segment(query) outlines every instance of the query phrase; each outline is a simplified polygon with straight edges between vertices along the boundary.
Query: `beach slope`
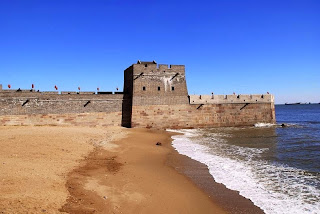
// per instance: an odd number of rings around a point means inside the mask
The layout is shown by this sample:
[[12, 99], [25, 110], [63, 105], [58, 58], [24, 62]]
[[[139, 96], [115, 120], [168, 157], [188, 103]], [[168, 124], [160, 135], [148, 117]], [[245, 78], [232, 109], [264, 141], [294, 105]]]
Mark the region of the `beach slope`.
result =
[[[118, 127], [99, 128], [77, 127], [33, 127], [0, 127], [0, 189], [1, 193], [0, 200], [0, 212], [5, 213], [55, 213], [59, 212], [76, 213], [226, 213], [219, 206], [212, 202], [209, 197], [188, 179], [166, 163], [168, 154], [172, 153], [170, 133], [162, 131], [154, 131], [142, 129], [126, 129]], [[161, 146], [157, 146], [156, 142], [161, 142]]]

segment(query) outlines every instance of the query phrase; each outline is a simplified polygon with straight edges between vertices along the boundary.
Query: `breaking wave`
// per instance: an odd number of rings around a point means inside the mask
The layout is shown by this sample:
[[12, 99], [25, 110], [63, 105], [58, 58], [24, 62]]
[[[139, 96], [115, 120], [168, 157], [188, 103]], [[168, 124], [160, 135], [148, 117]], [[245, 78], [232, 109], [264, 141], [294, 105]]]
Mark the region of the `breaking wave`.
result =
[[266, 161], [257, 158], [269, 150], [266, 148], [250, 148], [227, 144], [224, 139], [224, 134], [214, 133], [207, 132], [203, 130], [173, 130], [184, 134], [172, 136], [173, 140], [172, 145], [178, 152], [202, 163], [208, 166], [209, 171], [216, 182], [224, 184], [228, 189], [239, 191], [239, 194], [249, 199], [266, 213], [275, 214], [290, 213], [294, 214], [309, 213], [320, 213], [320, 182], [319, 175], [311, 174], [299, 169]]

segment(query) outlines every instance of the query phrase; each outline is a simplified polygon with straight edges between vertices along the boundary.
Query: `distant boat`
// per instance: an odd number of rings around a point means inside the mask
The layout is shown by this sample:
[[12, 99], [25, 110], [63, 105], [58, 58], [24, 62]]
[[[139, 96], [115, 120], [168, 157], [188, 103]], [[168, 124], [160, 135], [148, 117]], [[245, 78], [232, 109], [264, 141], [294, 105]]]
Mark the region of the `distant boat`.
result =
[[300, 105], [302, 103], [299, 102], [297, 103], [285, 103], [285, 105]]

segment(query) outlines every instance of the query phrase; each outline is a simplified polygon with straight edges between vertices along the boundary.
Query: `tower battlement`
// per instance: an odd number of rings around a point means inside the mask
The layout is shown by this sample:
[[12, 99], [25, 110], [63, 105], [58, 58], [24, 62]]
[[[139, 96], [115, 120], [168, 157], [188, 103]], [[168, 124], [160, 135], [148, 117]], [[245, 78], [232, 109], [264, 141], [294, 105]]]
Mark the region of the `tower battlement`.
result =
[[162, 64], [158, 65], [155, 61], [151, 62], [144, 62], [138, 61], [138, 63], [131, 66], [127, 69], [125, 71], [124, 87], [126, 92], [128, 92], [133, 98], [134, 103], [137, 104], [140, 102], [135, 102], [142, 97], [145, 99], [149, 99], [149, 104], [153, 104], [151, 100], [155, 97], [159, 97], [162, 101], [163, 104], [173, 104], [175, 103], [169, 102], [163, 98], [170, 97], [179, 97], [183, 96], [185, 98], [183, 103], [187, 104], [188, 100], [187, 99], [188, 94], [185, 76], [185, 66], [181, 65], [170, 65], [170, 66]]

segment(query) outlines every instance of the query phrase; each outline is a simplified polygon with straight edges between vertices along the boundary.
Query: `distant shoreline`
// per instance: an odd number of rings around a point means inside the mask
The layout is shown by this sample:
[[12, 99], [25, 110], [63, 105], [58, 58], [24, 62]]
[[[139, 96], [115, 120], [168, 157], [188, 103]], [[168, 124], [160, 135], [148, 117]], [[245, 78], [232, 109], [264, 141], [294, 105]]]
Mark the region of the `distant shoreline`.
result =
[[280, 104], [274, 104], [277, 105], [319, 105], [320, 103], [282, 103]]

